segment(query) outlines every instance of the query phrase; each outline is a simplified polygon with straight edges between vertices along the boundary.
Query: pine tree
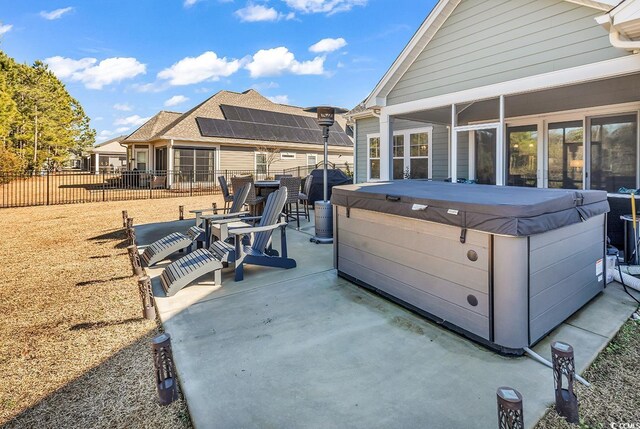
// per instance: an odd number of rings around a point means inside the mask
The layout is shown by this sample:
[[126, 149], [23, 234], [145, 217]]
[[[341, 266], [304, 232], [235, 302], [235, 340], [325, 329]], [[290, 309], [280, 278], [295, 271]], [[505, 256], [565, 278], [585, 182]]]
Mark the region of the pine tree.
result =
[[31, 66], [17, 63], [0, 50], [0, 126], [0, 138], [4, 137], [5, 157], [10, 153], [21, 160], [22, 167], [29, 170], [37, 171], [43, 168], [50, 169], [60, 167], [72, 153], [78, 154], [85, 148], [93, 144], [96, 132], [90, 128], [89, 120], [79, 102], [68, 93], [64, 85], [48, 68], [43, 62], [37, 61]]

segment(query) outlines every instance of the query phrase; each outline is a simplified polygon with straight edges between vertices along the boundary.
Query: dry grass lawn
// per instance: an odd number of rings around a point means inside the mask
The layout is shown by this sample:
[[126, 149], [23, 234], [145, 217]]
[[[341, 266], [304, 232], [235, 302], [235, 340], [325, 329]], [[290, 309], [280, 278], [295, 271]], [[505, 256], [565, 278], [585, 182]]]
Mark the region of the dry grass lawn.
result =
[[[159, 332], [156, 322], [142, 319], [136, 280], [131, 274], [121, 222], [121, 210], [126, 209], [136, 224], [177, 219], [179, 205], [185, 205], [186, 210], [209, 206], [215, 197], [194, 197], [159, 200], [99, 203], [0, 210], [1, 239], [0, 260], [0, 372], [4, 377], [0, 386], [0, 427], [56, 427], [101, 428], [124, 427], [183, 428], [191, 427], [185, 403], [179, 401], [167, 407], [157, 405], [149, 340]], [[640, 422], [640, 323], [629, 321], [606, 350], [584, 375], [593, 383], [590, 389], [577, 385], [584, 428], [608, 428], [612, 422]], [[537, 425], [536, 429], [571, 428], [555, 412], [551, 412]]]
[[185, 403], [179, 401], [166, 408], [157, 404], [149, 341], [159, 331], [156, 322], [142, 319], [136, 279], [132, 277], [121, 220], [121, 210], [126, 209], [136, 224], [177, 219], [179, 205], [185, 205], [185, 210], [210, 206], [215, 196], [144, 201], [132, 201], [9, 209], [0, 209], [1, 239], [0, 260], [0, 372], [4, 376], [0, 387], [0, 426], [15, 427], [73, 427], [84, 428], [141, 427], [168, 428], [191, 427]]
[[[597, 358], [583, 376], [591, 383], [591, 387], [587, 388], [576, 382], [576, 393], [578, 397], [581, 424], [580, 429], [601, 429], [615, 427], [640, 427], [640, 322], [629, 320], [621, 329], [609, 345]], [[569, 424], [553, 410], [550, 410], [544, 418], [536, 425], [536, 429], [572, 429], [578, 426]], [[622, 424], [633, 424], [628, 426]]]

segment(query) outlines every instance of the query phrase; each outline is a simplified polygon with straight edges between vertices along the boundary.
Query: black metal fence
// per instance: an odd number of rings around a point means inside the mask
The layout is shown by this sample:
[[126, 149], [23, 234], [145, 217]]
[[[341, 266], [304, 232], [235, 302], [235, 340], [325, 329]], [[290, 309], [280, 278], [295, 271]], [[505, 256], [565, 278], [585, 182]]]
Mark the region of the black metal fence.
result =
[[[224, 176], [229, 184], [231, 177], [251, 175], [258, 181], [284, 174], [303, 177], [322, 165], [315, 166], [304, 166], [283, 170], [271, 170], [267, 173], [250, 170], [204, 170], [184, 171], [172, 170], [107, 172], [103, 171], [98, 173], [77, 171], [28, 173], [17, 174], [0, 172], [0, 208], [18, 207], [112, 201], [212, 195], [221, 193], [217, 177]], [[329, 168], [338, 168], [350, 175], [353, 166], [349, 164], [336, 165], [329, 163]]]

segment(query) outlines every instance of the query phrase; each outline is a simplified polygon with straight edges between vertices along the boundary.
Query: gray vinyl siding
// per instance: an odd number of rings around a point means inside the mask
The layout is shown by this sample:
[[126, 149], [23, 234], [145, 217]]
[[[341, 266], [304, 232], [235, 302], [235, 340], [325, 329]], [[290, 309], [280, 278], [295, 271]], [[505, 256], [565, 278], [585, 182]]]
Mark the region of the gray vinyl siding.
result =
[[626, 51], [611, 47], [606, 30], [593, 20], [601, 11], [562, 0], [463, 0], [387, 96], [387, 104], [392, 105], [554, 71], [629, 55]]
[[[398, 119], [393, 122], [393, 129], [399, 131], [417, 128], [433, 127], [431, 147], [432, 165], [432, 178], [435, 180], [443, 180], [448, 178], [448, 130], [445, 126]], [[367, 182], [367, 134], [376, 134], [380, 132], [379, 121], [377, 117], [357, 120], [356, 153], [357, 172], [356, 183]]]
[[448, 149], [449, 143], [448, 128], [441, 125], [434, 125], [432, 134], [433, 140], [431, 148], [431, 153], [433, 158], [432, 163], [432, 180], [443, 180], [449, 177], [448, 166]]
[[379, 119], [375, 117], [357, 120], [356, 134], [356, 141], [355, 143], [356, 147], [355, 151], [356, 161], [356, 183], [367, 182], [367, 164], [368, 160], [367, 147], [367, 135], [379, 133], [380, 129], [379, 124]]
[[459, 132], [457, 138], [458, 151], [457, 152], [457, 178], [469, 179], [469, 132]]

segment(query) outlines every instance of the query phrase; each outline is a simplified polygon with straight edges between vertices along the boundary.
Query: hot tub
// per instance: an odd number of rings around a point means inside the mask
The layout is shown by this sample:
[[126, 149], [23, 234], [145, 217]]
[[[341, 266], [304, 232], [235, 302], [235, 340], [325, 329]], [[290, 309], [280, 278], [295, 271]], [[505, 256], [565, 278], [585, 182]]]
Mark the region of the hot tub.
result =
[[604, 289], [604, 266], [606, 235], [606, 217], [609, 210], [606, 192], [524, 188], [406, 180], [394, 182], [374, 183], [334, 187], [332, 199], [334, 210], [334, 263], [339, 275], [355, 283], [373, 290], [480, 343], [507, 354], [521, 354], [524, 348], [534, 344]]

